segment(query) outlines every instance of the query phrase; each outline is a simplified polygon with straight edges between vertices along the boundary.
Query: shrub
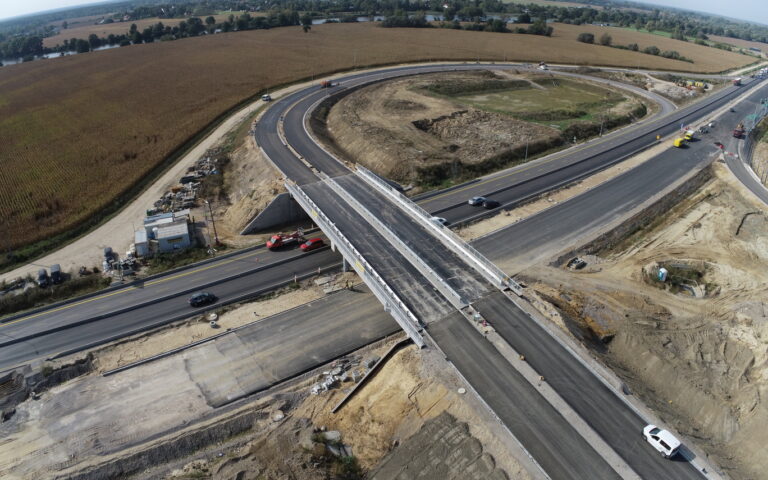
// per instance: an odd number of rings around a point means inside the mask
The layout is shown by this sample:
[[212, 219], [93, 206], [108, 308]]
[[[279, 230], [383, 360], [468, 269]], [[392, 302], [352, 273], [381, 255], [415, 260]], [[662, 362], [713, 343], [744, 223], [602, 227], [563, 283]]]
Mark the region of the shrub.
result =
[[636, 51], [635, 52], [639, 51], [639, 47], [637, 43], [632, 43], [628, 45], [627, 44], [627, 48], [632, 51]]
[[600, 37], [600, 44], [606, 46], [610, 46], [612, 43], [612, 38], [609, 34], [605, 33]]
[[578, 35], [577, 40], [584, 43], [593, 44], [594, 42], [594, 34], [585, 32]]
[[644, 53], [652, 55], [658, 55], [660, 54], [660, 50], [658, 47], [654, 46], [649, 46], [644, 49], [643, 52]]

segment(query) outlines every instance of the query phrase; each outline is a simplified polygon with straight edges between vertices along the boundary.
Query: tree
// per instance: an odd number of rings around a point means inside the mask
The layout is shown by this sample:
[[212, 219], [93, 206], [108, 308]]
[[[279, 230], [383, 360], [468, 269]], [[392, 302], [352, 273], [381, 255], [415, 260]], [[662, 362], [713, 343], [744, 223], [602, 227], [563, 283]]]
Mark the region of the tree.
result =
[[90, 34], [88, 38], [88, 42], [91, 50], [93, 50], [101, 46], [102, 42], [100, 38], [95, 34]]
[[659, 55], [660, 54], [660, 50], [658, 47], [654, 46], [649, 46], [644, 49], [643, 52], [647, 54], [655, 55]]
[[63, 21], [61, 25], [62, 30], [66, 30], [68, 27], [68, 23], [67, 21]]
[[208, 16], [205, 20], [205, 24], [208, 26], [212, 26], [215, 25], [216, 21], [214, 17], [212, 16]]
[[530, 15], [526, 12], [525, 12], [521, 14], [520, 14], [515, 21], [515, 23], [528, 24], [532, 23], [532, 20]]
[[600, 38], [600, 44], [606, 46], [610, 46], [612, 43], [612, 37], [607, 33], [603, 33]]
[[629, 50], [634, 51], [638, 51], [639, 49], [639, 47], [637, 43], [632, 43], [627, 46]]
[[546, 25], [545, 19], [538, 19], [532, 24], [528, 27], [526, 33], [531, 34], [538, 35], [551, 36], [553, 29], [552, 27]]
[[311, 16], [307, 13], [305, 13], [305, 14], [301, 16], [300, 22], [304, 33], [308, 33], [309, 30], [311, 30], [312, 20]]
[[83, 39], [77, 39], [75, 42], [75, 51], [78, 53], [85, 53], [90, 51], [90, 45], [88, 41]]
[[576, 39], [580, 42], [591, 44], [595, 43], [594, 42], [594, 34], [585, 32], [586, 33], [580, 33]]

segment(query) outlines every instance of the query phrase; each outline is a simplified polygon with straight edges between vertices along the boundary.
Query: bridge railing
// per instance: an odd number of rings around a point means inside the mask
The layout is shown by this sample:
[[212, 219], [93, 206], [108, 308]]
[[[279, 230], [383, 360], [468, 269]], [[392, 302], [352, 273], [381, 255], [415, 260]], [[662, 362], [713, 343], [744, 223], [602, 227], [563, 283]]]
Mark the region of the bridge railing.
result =
[[469, 263], [489, 281], [499, 288], [512, 290], [517, 296], [522, 296], [522, 287], [483, 255], [467, 243], [451, 230], [443, 225], [431, 220], [432, 216], [426, 211], [394, 188], [378, 176], [358, 164], [356, 173], [370, 185], [390, 197], [410, 215], [429, 231], [434, 232], [444, 245]]
[[300, 187], [290, 182], [286, 182], [285, 186], [294, 198], [318, 225], [368, 286], [384, 307], [385, 311], [389, 312], [415, 344], [422, 348], [426, 345], [419, 331], [423, 327], [418, 319], [383, 279], [335, 225]]
[[404, 242], [386, 225], [332, 178], [322, 174], [325, 182], [330, 187], [392, 245], [396, 247], [399, 252], [456, 308], [460, 310], [468, 306], [468, 302], [448, 284], [446, 280], [436, 272], [415, 252]]

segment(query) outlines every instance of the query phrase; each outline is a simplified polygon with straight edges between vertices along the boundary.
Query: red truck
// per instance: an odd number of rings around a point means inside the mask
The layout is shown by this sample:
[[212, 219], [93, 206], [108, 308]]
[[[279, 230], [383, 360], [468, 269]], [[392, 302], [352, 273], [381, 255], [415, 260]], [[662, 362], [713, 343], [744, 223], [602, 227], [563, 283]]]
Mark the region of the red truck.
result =
[[295, 244], [303, 240], [303, 237], [298, 231], [290, 234], [277, 234], [272, 236], [266, 243], [266, 247], [270, 250], [274, 250], [284, 246]]
[[740, 139], [744, 137], [745, 131], [744, 127], [742, 123], [739, 123], [733, 131], [733, 136], [734, 138], [738, 138]]

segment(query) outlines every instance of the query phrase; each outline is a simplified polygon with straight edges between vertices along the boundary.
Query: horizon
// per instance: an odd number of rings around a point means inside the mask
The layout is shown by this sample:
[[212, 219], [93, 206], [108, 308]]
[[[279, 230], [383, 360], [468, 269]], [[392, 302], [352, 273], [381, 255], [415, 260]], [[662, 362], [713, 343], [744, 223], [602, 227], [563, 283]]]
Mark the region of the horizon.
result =
[[[733, 9], [719, 0], [702, 0], [695, 5], [696, 9], [691, 8], [691, 3], [686, 0], [653, 0], [649, 1], [637, 0], [631, 0], [652, 7], [671, 8], [709, 15], [717, 16], [746, 23], [768, 27], [768, 8], [764, 7], [763, 0], [743, 0], [737, 12], [747, 12], [751, 18], [733, 17]], [[92, 5], [104, 4], [117, 1], [115, 0], [103, 0], [99, 1], [85, 0], [28, 0], [24, 1], [18, 0], [0, 3], [0, 22], [67, 10]]]

